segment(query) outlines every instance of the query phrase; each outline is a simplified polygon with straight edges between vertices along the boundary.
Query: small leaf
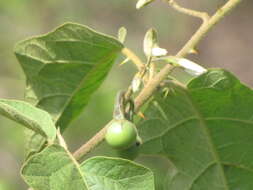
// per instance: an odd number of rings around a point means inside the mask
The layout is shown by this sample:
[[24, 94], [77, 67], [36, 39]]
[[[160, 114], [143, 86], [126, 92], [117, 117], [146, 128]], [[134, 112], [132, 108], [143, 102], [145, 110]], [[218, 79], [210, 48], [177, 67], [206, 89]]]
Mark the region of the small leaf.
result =
[[145, 35], [143, 44], [144, 52], [147, 57], [152, 56], [152, 49], [157, 46], [157, 34], [156, 30], [152, 29], [149, 29]]
[[56, 129], [54, 124], [49, 114], [48, 113], [29, 104], [25, 102], [14, 100], [12, 100], [0, 99], [0, 114], [7, 117], [12, 120], [23, 125], [24, 126], [43, 136], [52, 142], [55, 139], [56, 135]]
[[144, 142], [140, 149], [140, 153], [149, 154], [157, 154], [166, 158], [172, 162], [176, 171], [169, 171], [174, 174], [166, 182], [166, 189], [175, 190], [209, 189], [216, 190], [231, 190], [238, 189], [249, 190], [253, 189], [253, 182], [248, 179], [253, 179], [253, 167], [252, 163], [253, 157], [253, 143], [252, 139], [253, 135], [253, 91], [242, 83], [230, 73], [221, 69], [212, 69], [194, 79], [187, 85], [187, 89], [171, 83], [167, 85], [171, 90], [166, 97], [163, 91], [156, 94], [146, 110], [145, 115], [147, 119], [140, 122], [139, 127], [139, 133], [142, 137]]
[[149, 4], [155, 0], [138, 0], [137, 4], [136, 5], [136, 9], [139, 9]]
[[127, 33], [127, 29], [125, 27], [121, 27], [118, 31], [118, 39], [121, 43], [125, 43], [124, 42], [126, 38]]
[[128, 160], [117, 158], [99, 157], [95, 157], [88, 160], [81, 164], [81, 168], [83, 172], [89, 186], [90, 190], [98, 190], [102, 189], [109, 190], [154, 190], [154, 177], [152, 171], [140, 165]]

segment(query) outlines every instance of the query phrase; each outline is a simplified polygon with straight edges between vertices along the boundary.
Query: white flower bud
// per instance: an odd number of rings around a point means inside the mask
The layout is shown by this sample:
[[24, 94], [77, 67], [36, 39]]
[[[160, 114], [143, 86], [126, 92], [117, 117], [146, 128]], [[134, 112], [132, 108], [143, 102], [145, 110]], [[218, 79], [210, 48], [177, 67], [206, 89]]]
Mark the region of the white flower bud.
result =
[[167, 53], [167, 50], [159, 47], [155, 47], [153, 48], [152, 49], [152, 56], [163, 56], [167, 55], [168, 51]]
[[207, 71], [205, 68], [187, 59], [181, 58], [179, 60], [178, 58], [177, 64], [183, 67], [184, 68], [186, 69], [184, 70], [190, 74], [198, 76]]

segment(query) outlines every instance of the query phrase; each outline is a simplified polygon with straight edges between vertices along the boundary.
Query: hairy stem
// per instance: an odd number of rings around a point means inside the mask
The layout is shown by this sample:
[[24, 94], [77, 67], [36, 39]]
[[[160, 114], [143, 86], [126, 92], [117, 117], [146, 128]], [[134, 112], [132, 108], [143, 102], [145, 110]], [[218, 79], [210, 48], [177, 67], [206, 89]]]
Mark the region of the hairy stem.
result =
[[[204, 21], [202, 25], [200, 27], [187, 43], [185, 45], [177, 54], [176, 56], [179, 57], [183, 57], [187, 55], [199, 42], [214, 25], [218, 22], [237, 5], [242, 1], [240, 0], [229, 0], [226, 4], [215, 13], [208, 21]], [[157, 74], [154, 77], [151, 81], [149, 81], [136, 98], [135, 101], [135, 105], [136, 111], [150, 98], [160, 84], [168, 75], [172, 70], [173, 68], [174, 67], [168, 64]], [[108, 124], [103, 128], [96, 134], [87, 142], [82, 146], [73, 154], [76, 159], [78, 160], [80, 159], [98, 145], [103, 141], [107, 128]], [[139, 65], [137, 60], [139, 60], [139, 58], [134, 56], [132, 58], [131, 52], [130, 55], [126, 48], [122, 52], [134, 62], [138, 64], [135, 65]]]
[[123, 54], [135, 64], [139, 71], [142, 71], [145, 66], [142, 62], [137, 55], [133, 54], [135, 53], [133, 52], [129, 49], [127, 48], [123, 48], [121, 52]]

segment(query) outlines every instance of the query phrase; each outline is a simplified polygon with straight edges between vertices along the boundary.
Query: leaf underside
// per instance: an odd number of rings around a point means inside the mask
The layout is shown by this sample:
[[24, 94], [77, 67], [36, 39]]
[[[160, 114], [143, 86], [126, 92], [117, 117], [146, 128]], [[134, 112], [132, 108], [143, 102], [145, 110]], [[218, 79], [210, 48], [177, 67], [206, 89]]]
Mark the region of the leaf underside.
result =
[[239, 189], [248, 190], [253, 190], [253, 109], [253, 91], [244, 85], [229, 72], [219, 69], [210, 69], [208, 72], [191, 81], [188, 85], [188, 89], [171, 84], [168, 84], [167, 93], [161, 92], [157, 93], [145, 112], [146, 120], [142, 120], [139, 124], [139, 132], [144, 142], [140, 149], [143, 154], [157, 154], [165, 157], [171, 161], [175, 165], [176, 171], [166, 182], [165, 189], [176, 190], [235, 190]]
[[[27, 79], [26, 100], [38, 107], [50, 113], [57, 127], [60, 127], [61, 131], [68, 127], [69, 123], [75, 119], [82, 111], [87, 104], [93, 92], [95, 92], [102, 83], [110, 70], [115, 59], [123, 47], [119, 41], [113, 38], [97, 32], [85, 26], [71, 23], [66, 23], [58, 28], [54, 31], [47, 34], [29, 39], [18, 43], [15, 48], [15, 54], [23, 69]], [[28, 156], [39, 150], [43, 144], [43, 140], [39, 134], [35, 134], [29, 133], [27, 147], [27, 154]]]
[[42, 36], [35, 37], [24, 41], [17, 44], [15, 48], [15, 54], [23, 69], [27, 78], [27, 83], [26, 98], [35, 105], [49, 112], [52, 116], [57, 126], [61, 126], [61, 129], [65, 129], [72, 120], [77, 117], [87, 104], [91, 95], [102, 83], [110, 69], [117, 55], [124, 46], [119, 41], [113, 38], [96, 32], [86, 26], [70, 23], [68, 23], [61, 26], [54, 31]]
[[2, 115], [24, 126], [40, 135], [42, 138], [42, 136], [48, 140], [52, 142], [53, 142], [56, 137], [56, 129], [51, 117], [48, 113], [33, 106], [27, 103], [22, 101], [14, 100], [0, 99], [0, 115]]

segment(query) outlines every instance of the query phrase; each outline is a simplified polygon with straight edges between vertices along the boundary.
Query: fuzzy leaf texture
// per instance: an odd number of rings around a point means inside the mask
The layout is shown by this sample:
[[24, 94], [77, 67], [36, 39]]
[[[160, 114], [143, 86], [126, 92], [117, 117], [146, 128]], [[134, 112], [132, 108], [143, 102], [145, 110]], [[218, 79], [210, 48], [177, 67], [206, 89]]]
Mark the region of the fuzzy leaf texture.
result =
[[21, 170], [21, 174], [23, 178], [28, 185], [34, 189], [39, 190], [88, 190], [86, 181], [80, 169], [79, 165], [64, 148], [58, 145], [52, 145], [44, 149], [42, 152], [41, 152], [32, 156], [26, 161]]
[[146, 110], [145, 115], [147, 119], [139, 122], [139, 132], [144, 141], [140, 151], [143, 154], [156, 154], [164, 156], [172, 162], [175, 167], [175, 171], [171, 171], [170, 177], [166, 180], [165, 189], [174, 190], [240, 190], [253, 190], [253, 184], [253, 108], [253, 91], [242, 83], [234, 76], [230, 73], [221, 69], [212, 69], [207, 72], [194, 79], [187, 85], [188, 89], [168, 83], [167, 92], [160, 92], [156, 94]]
[[57, 126], [60, 126], [62, 130], [66, 128], [70, 122], [78, 116], [87, 104], [91, 95], [102, 83], [110, 69], [116, 57], [123, 47], [119, 41], [113, 38], [97, 32], [85, 26], [71, 23], [66, 23], [58, 28], [54, 31], [47, 34], [29, 39], [18, 43], [15, 48], [15, 54], [25, 73], [27, 80], [26, 98], [31, 101], [35, 105], [49, 112], [52, 116]]
[[44, 137], [49, 141], [53, 142], [56, 137], [56, 128], [52, 120], [50, 115], [45, 111], [37, 108], [25, 102], [21, 101], [14, 100], [0, 99], [0, 115], [2, 115], [24, 126], [33, 131], [37, 134], [39, 134]]
[[154, 190], [154, 177], [152, 171], [140, 165], [128, 160], [118, 158], [98, 157], [94, 157], [86, 161], [81, 165], [81, 169], [83, 172], [88, 183], [90, 190], [99, 190], [103, 189], [104, 190]]
[[31, 187], [37, 190], [87, 190], [85, 189], [94, 190], [154, 190], [154, 178], [152, 172], [148, 169], [140, 165], [130, 161], [118, 158], [98, 157], [94, 157], [85, 161], [80, 166], [65, 149], [57, 145], [53, 145], [48, 147], [41, 152], [33, 156], [26, 162], [21, 171], [22, 176], [27, 183]]

